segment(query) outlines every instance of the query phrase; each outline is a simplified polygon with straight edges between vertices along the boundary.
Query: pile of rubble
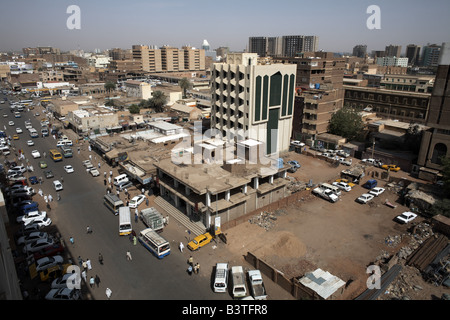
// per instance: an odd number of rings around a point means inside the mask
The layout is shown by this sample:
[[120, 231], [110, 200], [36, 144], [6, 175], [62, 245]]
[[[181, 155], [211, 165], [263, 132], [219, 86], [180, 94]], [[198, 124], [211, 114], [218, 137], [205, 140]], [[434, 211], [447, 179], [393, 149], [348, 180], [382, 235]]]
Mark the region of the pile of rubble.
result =
[[273, 212], [264, 211], [259, 214], [254, 216], [249, 219], [249, 223], [253, 224], [257, 224], [258, 226], [262, 227], [267, 231], [274, 227], [277, 219], [277, 216], [279, 216], [283, 214], [287, 214], [287, 212], [286, 211], [282, 209], [278, 209]]
[[288, 178], [290, 181], [290, 182], [287, 186], [288, 191], [291, 193], [293, 193], [305, 190], [307, 187], [307, 183], [303, 182], [304, 181], [299, 181], [292, 177], [288, 177]]

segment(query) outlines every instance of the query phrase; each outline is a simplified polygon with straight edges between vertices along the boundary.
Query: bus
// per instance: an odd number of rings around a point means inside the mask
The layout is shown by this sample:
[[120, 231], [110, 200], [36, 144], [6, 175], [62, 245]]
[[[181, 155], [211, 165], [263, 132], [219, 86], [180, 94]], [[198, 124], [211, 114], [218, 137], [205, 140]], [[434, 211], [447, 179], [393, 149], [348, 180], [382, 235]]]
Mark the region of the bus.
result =
[[20, 103], [26, 106], [32, 103], [34, 101], [30, 100], [20, 100]]
[[132, 232], [131, 221], [131, 216], [130, 207], [126, 206], [121, 206], [123, 207], [119, 207], [119, 235], [128, 235]]
[[56, 149], [52, 149], [48, 152], [50, 153], [50, 157], [56, 162], [58, 161], [62, 161], [63, 157], [61, 153], [57, 150]]
[[120, 207], [124, 206], [124, 205], [123, 201], [118, 198], [117, 195], [111, 193], [107, 193], [109, 194], [104, 195], [104, 205], [114, 213], [114, 215], [118, 215], [119, 209]]
[[161, 259], [166, 256], [170, 254], [170, 243], [159, 234], [151, 228], [148, 228], [141, 231], [138, 239], [140, 243], [154, 255], [159, 259]]
[[62, 146], [61, 149], [61, 153], [63, 154], [64, 158], [68, 158], [73, 156], [73, 152], [71, 148], [67, 146]]

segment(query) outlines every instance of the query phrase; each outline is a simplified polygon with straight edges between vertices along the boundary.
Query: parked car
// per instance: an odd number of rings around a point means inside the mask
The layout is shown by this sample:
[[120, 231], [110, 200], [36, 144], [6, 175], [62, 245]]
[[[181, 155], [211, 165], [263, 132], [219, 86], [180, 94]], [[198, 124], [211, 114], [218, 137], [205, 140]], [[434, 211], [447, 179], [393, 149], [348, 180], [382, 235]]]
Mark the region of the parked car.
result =
[[54, 182], [53, 180], [53, 186], [55, 190], [55, 191], [59, 191], [63, 190], [63, 186], [61, 182], [59, 180], [55, 180]]
[[34, 145], [34, 141], [32, 140], [28, 140], [27, 143], [28, 146], [33, 146]]
[[297, 162], [299, 161], [293, 160], [289, 161], [288, 160], [288, 164], [292, 166], [293, 167], [297, 168], [297, 169], [301, 167], [301, 165]]
[[62, 276], [67, 273], [67, 269], [73, 264], [64, 264], [62, 265], [57, 265], [49, 268], [39, 273], [41, 281], [45, 282], [48, 281], [52, 281], [52, 280]]
[[51, 289], [47, 294], [45, 297], [46, 300], [77, 300], [81, 298], [80, 290], [76, 289], [70, 289], [66, 287], [67, 288], [55, 289]]
[[400, 223], [405, 224], [410, 222], [416, 218], [417, 216], [417, 214], [415, 214], [412, 212], [403, 212], [403, 213], [395, 218], [396, 221]]
[[305, 143], [303, 143], [299, 141], [295, 140], [296, 141], [291, 141], [291, 145], [295, 146], [299, 146], [301, 147], [305, 146]]
[[28, 244], [24, 246], [23, 251], [23, 253], [33, 253], [51, 245], [55, 242], [54, 241], [52, 238], [48, 238], [46, 239], [40, 239]]
[[374, 195], [370, 194], [362, 194], [361, 196], [357, 198], [357, 201], [361, 203], [365, 204], [372, 200], [374, 197]]
[[27, 244], [34, 241], [41, 239], [46, 239], [49, 237], [48, 233], [44, 232], [34, 232], [24, 236], [23, 236], [17, 239], [17, 245], [22, 245]]
[[142, 194], [135, 196], [129, 201], [129, 207], [132, 208], [137, 208], [146, 198], [146, 196]]
[[347, 183], [341, 182], [333, 182], [332, 184], [335, 186], [339, 187], [338, 188], [347, 192], [351, 191], [352, 189]]
[[36, 176], [32, 176], [28, 178], [30, 179], [29, 180], [32, 185], [39, 183], [38, 178]]
[[59, 243], [54, 243], [54, 244], [44, 248], [34, 253], [34, 257], [36, 260], [44, 257], [51, 256], [64, 252], [65, 248]]
[[372, 189], [369, 192], [369, 194], [371, 194], [375, 196], [379, 196], [381, 194], [385, 191], [385, 189], [380, 187], [376, 187]]
[[19, 223], [23, 223], [27, 224], [37, 218], [46, 217], [46, 212], [44, 211], [39, 211], [35, 210], [37, 211], [32, 211], [28, 213], [25, 215], [17, 217], [16, 221]]
[[71, 165], [67, 165], [63, 167], [65, 168], [63, 169], [67, 172], [65, 173], [73, 173], [74, 171], [73, 166]]
[[25, 221], [24, 226], [32, 225], [35, 225], [41, 228], [51, 225], [52, 222], [50, 218], [46, 217], [39, 217], [35, 219], [28, 222], [26, 222]]
[[46, 178], [49, 179], [53, 177], [54, 177], [54, 176], [51, 170], [48, 170], [44, 172]]
[[372, 189], [376, 187], [377, 185], [377, 181], [375, 179], [371, 179], [369, 180], [361, 186], [364, 188], [368, 189]]
[[52, 267], [63, 263], [63, 257], [59, 255], [55, 255], [55, 256], [39, 258], [36, 262], [36, 271], [39, 272], [44, 270], [50, 267]]
[[42, 157], [41, 156], [41, 155], [39, 151], [38, 150], [34, 150], [30, 152], [32, 153], [31, 154], [34, 159]]
[[189, 242], [187, 246], [190, 250], [195, 251], [209, 243], [212, 239], [212, 236], [207, 231], [207, 233], [200, 235], [196, 237], [190, 242]]
[[398, 172], [401, 168], [396, 165], [390, 164], [392, 165], [382, 165], [381, 168], [386, 170]]
[[71, 273], [67, 273], [62, 276], [55, 279], [53, 281], [51, 284], [51, 288], [53, 289], [57, 289], [68, 288], [68, 281], [74, 285], [76, 284], [74, 279], [68, 280], [74, 275]]
[[100, 175], [100, 172], [94, 167], [90, 169], [89, 172], [93, 177], [96, 177]]

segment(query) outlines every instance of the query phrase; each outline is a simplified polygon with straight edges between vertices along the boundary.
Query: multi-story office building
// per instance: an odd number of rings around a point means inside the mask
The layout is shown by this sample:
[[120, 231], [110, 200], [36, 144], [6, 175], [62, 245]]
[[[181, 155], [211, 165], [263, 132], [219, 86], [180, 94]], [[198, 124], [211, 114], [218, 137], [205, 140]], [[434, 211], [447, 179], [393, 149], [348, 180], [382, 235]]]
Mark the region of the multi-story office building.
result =
[[399, 57], [401, 56], [401, 52], [402, 46], [400, 45], [388, 45], [390, 46], [386, 46], [385, 51], [385, 56], [388, 57]]
[[408, 58], [410, 66], [415, 66], [419, 64], [420, 60], [420, 54], [421, 46], [418, 46], [413, 44], [409, 44], [407, 47], [406, 52], [406, 57]]
[[303, 52], [314, 52], [318, 50], [318, 37], [315, 36], [292, 35], [294, 36], [270, 37], [249, 37], [249, 43], [248, 52], [253, 53], [257, 53], [260, 57], [273, 56], [277, 56], [294, 57]]
[[387, 56], [385, 57], [378, 57], [376, 61], [377, 65], [384, 66], [392, 66], [407, 67], [408, 65], [408, 58], [402, 58], [395, 56]]
[[299, 140], [315, 139], [318, 134], [327, 132], [328, 125], [332, 115], [343, 106], [344, 91], [343, 88], [343, 77], [346, 59], [342, 58], [334, 58], [333, 52], [317, 52], [313, 53], [309, 53], [297, 58], [283, 58], [275, 59], [275, 61], [296, 65], [296, 79], [297, 94], [295, 100], [294, 120], [292, 137]]
[[438, 63], [438, 67], [433, 92], [431, 96], [429, 111], [426, 124], [431, 129], [424, 133], [417, 163], [426, 168], [421, 168], [421, 172], [419, 172], [419, 178], [423, 173], [423, 176], [429, 176], [430, 171], [426, 169], [442, 170], [442, 166], [441, 157], [450, 157], [450, 65], [450, 43], [443, 43]]
[[357, 57], [364, 58], [367, 52], [367, 45], [356, 45], [353, 49], [353, 53], [352, 55]]
[[258, 56], [254, 53], [229, 53], [227, 57], [227, 63], [213, 63], [211, 83], [212, 96], [211, 121], [211, 128], [219, 130], [224, 136], [238, 140], [247, 138], [256, 140], [266, 145], [265, 154], [273, 154], [277, 152], [287, 151], [289, 147], [292, 128], [292, 121], [295, 90], [296, 65], [279, 64], [263, 65], [257, 64]]
[[422, 54], [422, 65], [426, 67], [437, 67], [439, 59], [441, 47], [435, 44], [431, 44], [433, 45], [428, 45], [423, 47]]
[[190, 71], [201, 71], [205, 70], [205, 50], [185, 46], [181, 49], [168, 46], [164, 46], [159, 49], [151, 48], [145, 45], [132, 45], [133, 59], [134, 59], [140, 62], [142, 71], [153, 72], [167, 72]]

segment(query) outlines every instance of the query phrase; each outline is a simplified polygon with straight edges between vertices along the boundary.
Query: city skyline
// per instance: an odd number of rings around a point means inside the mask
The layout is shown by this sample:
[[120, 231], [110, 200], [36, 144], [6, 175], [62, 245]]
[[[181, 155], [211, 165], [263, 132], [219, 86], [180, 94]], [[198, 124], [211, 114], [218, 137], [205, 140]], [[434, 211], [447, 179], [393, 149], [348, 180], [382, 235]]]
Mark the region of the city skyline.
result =
[[[450, 9], [450, 2], [446, 0], [433, 0], [427, 3], [415, 0], [389, 1], [383, 0], [339, 1], [323, 1], [318, 4], [303, 0], [259, 1], [250, 1], [240, 2], [232, 0], [223, 5], [219, 5], [206, 0], [180, 1], [154, 1], [134, 0], [130, 2], [98, 0], [94, 2], [66, 0], [56, 2], [48, 0], [34, 1], [19, 0], [13, 2], [3, 3], [0, 15], [1, 39], [0, 51], [21, 51], [24, 47], [53, 46], [65, 51], [80, 49], [87, 51], [92, 51], [97, 48], [102, 50], [114, 48], [130, 49], [135, 44], [163, 46], [168, 45], [180, 48], [186, 44], [200, 49], [203, 41], [207, 39], [213, 49], [224, 46], [229, 47], [231, 51], [242, 51], [247, 48], [249, 36], [314, 35], [319, 37], [319, 50], [338, 52], [352, 52], [353, 47], [359, 44], [365, 44], [369, 53], [373, 50], [384, 50], [388, 44], [401, 45], [403, 55], [408, 44], [426, 45], [427, 43], [440, 45], [444, 42], [449, 41], [447, 32], [450, 28], [450, 23], [446, 16]], [[379, 6], [381, 13], [381, 29], [370, 30], [365, 23], [371, 14], [366, 13], [370, 4]], [[80, 9], [80, 30], [71, 30], [66, 26], [71, 14], [66, 12], [70, 5], [77, 5]]]

